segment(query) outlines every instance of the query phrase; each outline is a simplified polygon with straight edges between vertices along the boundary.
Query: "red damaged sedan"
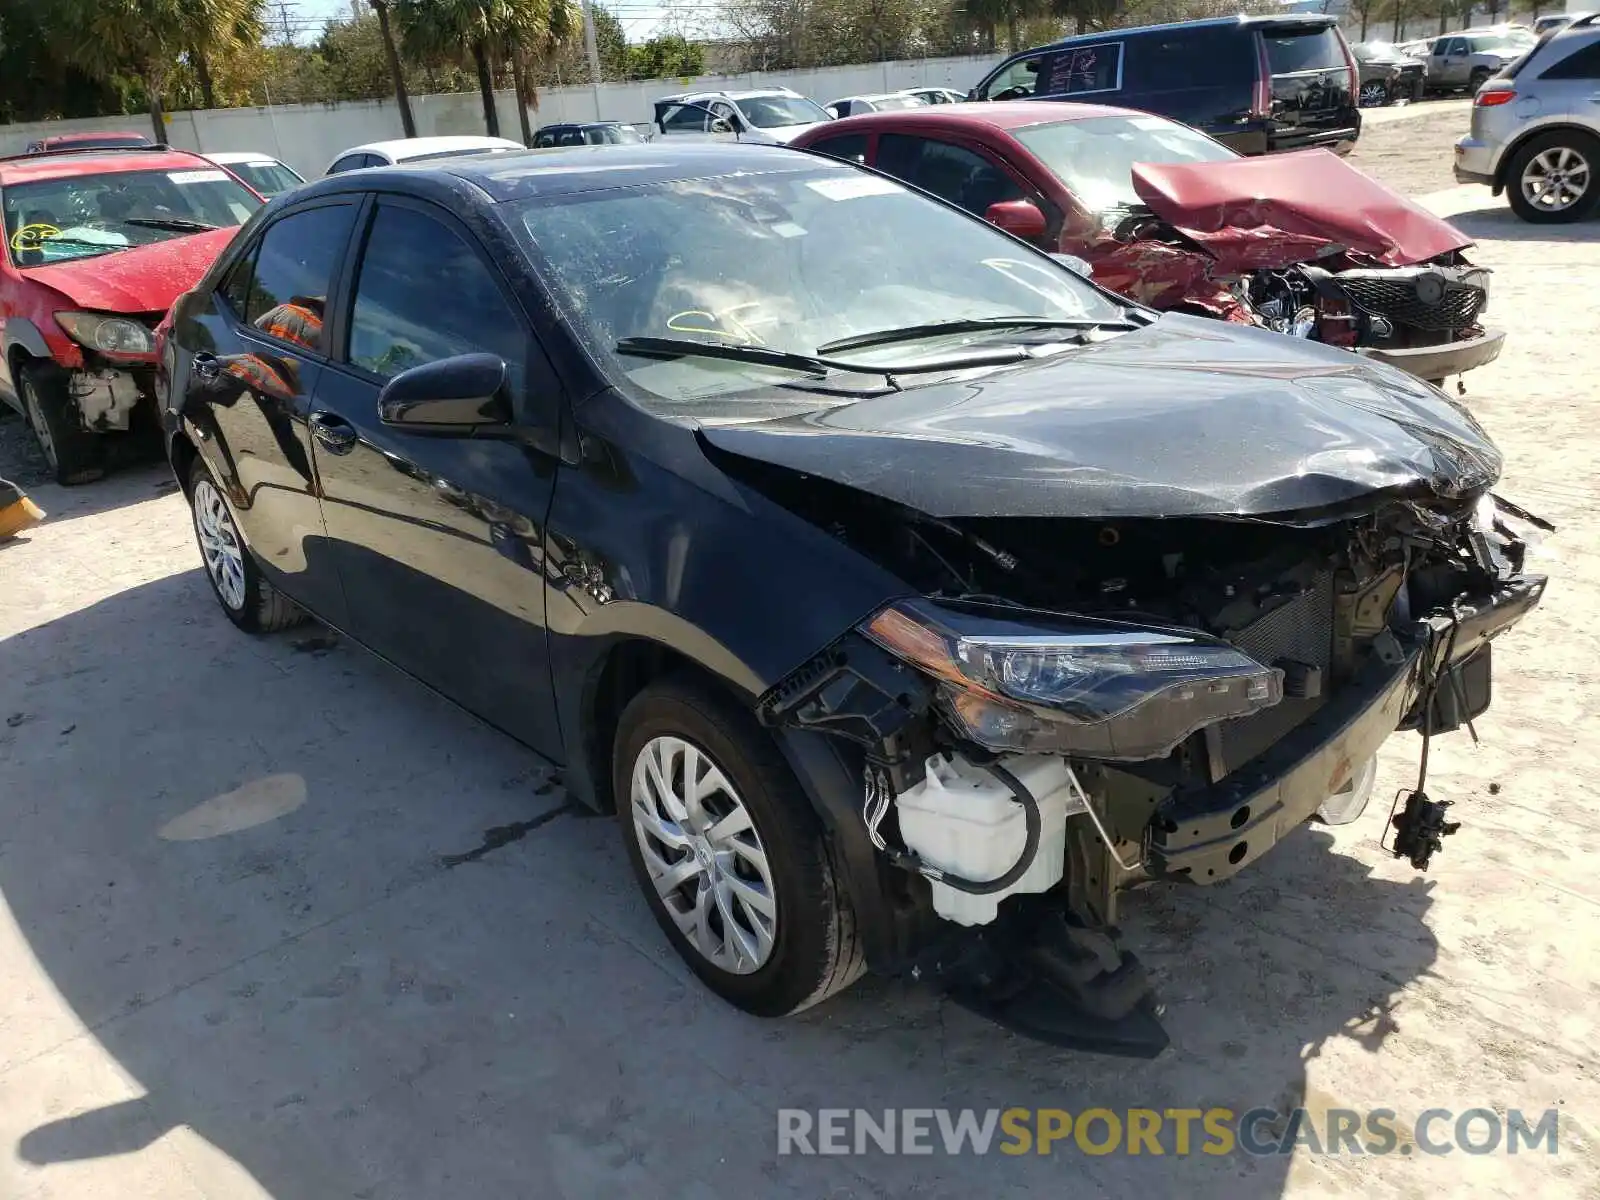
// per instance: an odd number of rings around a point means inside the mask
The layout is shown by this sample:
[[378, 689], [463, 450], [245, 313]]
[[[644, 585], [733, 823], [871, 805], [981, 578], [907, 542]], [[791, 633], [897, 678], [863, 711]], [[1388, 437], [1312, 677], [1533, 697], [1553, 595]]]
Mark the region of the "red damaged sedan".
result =
[[155, 146], [112, 149], [53, 149], [0, 159], [0, 204], [5, 236], [0, 268], [0, 400], [23, 412], [58, 483], [85, 483], [103, 475], [107, 440], [140, 428], [158, 429], [153, 383], [155, 363], [154, 328], [178, 294], [195, 285], [241, 225], [264, 203], [260, 197], [219, 166], [197, 155]]
[[1247, 159], [1200, 132], [1160, 117], [1101, 105], [1042, 102], [949, 105], [848, 118], [815, 127], [791, 144], [865, 165], [904, 180], [1038, 245], [1083, 260], [1098, 283], [1155, 308], [1190, 312], [1260, 326], [1361, 352], [1436, 383], [1494, 360], [1505, 335], [1480, 323], [1488, 300], [1490, 271], [1472, 265], [1461, 253], [1472, 244], [1453, 227], [1322, 149]]

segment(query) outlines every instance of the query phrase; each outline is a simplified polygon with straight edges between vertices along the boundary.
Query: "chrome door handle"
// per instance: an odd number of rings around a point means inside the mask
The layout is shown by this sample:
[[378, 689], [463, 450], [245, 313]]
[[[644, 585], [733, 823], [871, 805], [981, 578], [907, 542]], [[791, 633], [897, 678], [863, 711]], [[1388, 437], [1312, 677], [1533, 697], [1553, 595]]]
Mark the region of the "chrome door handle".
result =
[[309, 423], [313, 435], [320, 444], [331, 453], [343, 455], [354, 449], [359, 439], [356, 431], [351, 424], [335, 414], [319, 411], [310, 414]]

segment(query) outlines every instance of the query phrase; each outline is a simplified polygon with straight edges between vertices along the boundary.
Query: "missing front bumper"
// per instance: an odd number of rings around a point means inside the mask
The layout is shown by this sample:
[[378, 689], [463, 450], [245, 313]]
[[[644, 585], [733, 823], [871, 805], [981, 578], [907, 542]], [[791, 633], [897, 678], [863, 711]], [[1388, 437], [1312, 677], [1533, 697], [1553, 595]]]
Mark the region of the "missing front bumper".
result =
[[1436, 733], [1458, 726], [1481, 712], [1487, 703], [1490, 661], [1486, 652], [1490, 640], [1515, 624], [1539, 603], [1546, 581], [1538, 576], [1514, 578], [1477, 602], [1460, 605], [1454, 622], [1436, 618], [1424, 624], [1425, 634], [1386, 659], [1376, 656], [1363, 673], [1309, 719], [1260, 756], [1219, 783], [1176, 792], [1163, 803], [1152, 820], [1146, 863], [1151, 875], [1184, 878], [1203, 884], [1220, 882], [1253, 863], [1312, 815], [1398, 729], [1419, 727], [1421, 680], [1440, 672], [1447, 687], [1434, 693]]
[[68, 384], [70, 395], [77, 409], [83, 427], [92, 432], [119, 432], [128, 430], [134, 412], [146, 395], [153, 395], [148, 373], [108, 367], [87, 367], [70, 373]]

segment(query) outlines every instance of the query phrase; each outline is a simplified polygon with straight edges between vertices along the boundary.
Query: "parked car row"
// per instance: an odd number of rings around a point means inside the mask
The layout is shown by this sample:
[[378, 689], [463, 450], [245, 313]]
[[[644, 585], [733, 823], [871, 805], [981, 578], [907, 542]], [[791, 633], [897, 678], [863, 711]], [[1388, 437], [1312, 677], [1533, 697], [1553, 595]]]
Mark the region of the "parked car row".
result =
[[[1437, 736], [1472, 722], [1490, 704], [1493, 641], [1540, 602], [1545, 581], [1524, 571], [1526, 515], [1493, 497], [1501, 455], [1463, 406], [1381, 360], [1245, 324], [1153, 310], [937, 196], [850, 162], [782, 146], [661, 142], [466, 156], [338, 173], [281, 196], [251, 218], [156, 328], [161, 425], [217, 605], [243, 631], [273, 631], [313, 614], [552, 760], [574, 802], [614, 814], [635, 879], [666, 938], [710, 989], [749, 1012], [777, 1017], [822, 1001], [871, 968], [930, 980], [970, 1008], [1035, 1038], [1124, 1054], [1155, 1055], [1166, 1044], [1151, 984], [1116, 930], [1119, 893], [1151, 882], [1214, 884], [1246, 869], [1307, 820], [1348, 823], [1369, 803], [1378, 749], [1397, 728]], [[1250, 257], [1231, 225], [1207, 226], [1241, 174], [1266, 183], [1270, 272], [1310, 271], [1289, 251], [1401, 232], [1390, 254], [1429, 261], [1451, 236], [1318, 149], [1286, 159], [1243, 159], [1193, 130], [1128, 110], [1042, 103], [946, 106], [973, 135], [964, 155], [914, 131], [933, 108], [855, 116], [812, 132], [861, 137], [866, 161], [938, 185], [946, 168], [977, 169], [1003, 141], [1021, 162], [1058, 164], [1061, 219], [1160, 204], [1179, 253]], [[1456, 826], [1420, 789], [1398, 801], [1389, 835], [1396, 854], [1423, 870]], [[992, 169], [960, 193], [964, 205], [1017, 205]], [[1179, 160], [1126, 172], [1154, 144]]]

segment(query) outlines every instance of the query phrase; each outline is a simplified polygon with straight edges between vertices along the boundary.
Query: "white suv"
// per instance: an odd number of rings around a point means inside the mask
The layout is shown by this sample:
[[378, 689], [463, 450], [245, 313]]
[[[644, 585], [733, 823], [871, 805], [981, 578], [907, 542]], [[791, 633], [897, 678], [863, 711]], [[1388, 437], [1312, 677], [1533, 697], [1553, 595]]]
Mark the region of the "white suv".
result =
[[1572, 222], [1588, 216], [1600, 202], [1600, 14], [1581, 17], [1540, 41], [1530, 52], [1486, 82], [1475, 95], [1470, 132], [1455, 144], [1454, 173], [1459, 182], [1484, 184], [1507, 193], [1511, 209], [1525, 221], [1540, 223]]

